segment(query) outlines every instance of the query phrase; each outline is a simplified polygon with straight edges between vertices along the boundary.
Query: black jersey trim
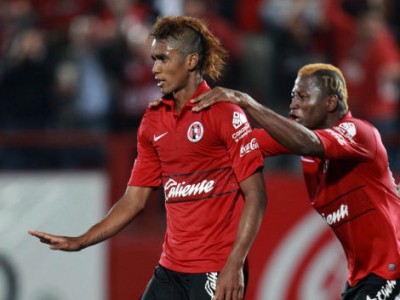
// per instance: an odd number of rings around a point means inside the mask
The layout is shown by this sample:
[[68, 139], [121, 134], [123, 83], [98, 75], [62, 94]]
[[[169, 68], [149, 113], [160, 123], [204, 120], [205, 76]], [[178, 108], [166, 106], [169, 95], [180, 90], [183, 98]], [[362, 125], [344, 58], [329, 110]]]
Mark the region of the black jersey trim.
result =
[[163, 178], [170, 178], [178, 176], [184, 176], [195, 175], [208, 173], [218, 171], [224, 170], [231, 169], [231, 167], [226, 167], [222, 168], [218, 168], [209, 170], [200, 171], [191, 173], [171, 174], [167, 175], [162, 175]]
[[193, 199], [185, 200], [172, 201], [172, 202], [167, 201], [164, 203], [169, 204], [175, 204], [187, 202], [201, 201], [206, 200], [213, 198], [219, 197], [228, 194], [233, 193], [238, 191], [238, 189], [234, 189], [236, 190], [232, 190], [225, 192], [217, 194], [215, 194], [205, 197]]

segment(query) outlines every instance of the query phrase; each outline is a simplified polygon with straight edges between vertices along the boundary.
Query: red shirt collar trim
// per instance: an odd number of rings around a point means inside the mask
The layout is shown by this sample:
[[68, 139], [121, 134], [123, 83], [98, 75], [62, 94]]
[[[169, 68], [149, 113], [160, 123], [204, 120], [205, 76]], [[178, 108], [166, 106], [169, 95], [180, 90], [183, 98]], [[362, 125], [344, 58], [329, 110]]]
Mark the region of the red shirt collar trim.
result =
[[[186, 101], [185, 106], [191, 107], [195, 106], [195, 104], [190, 102], [191, 99], [195, 98], [200, 95], [210, 90], [211, 89], [205, 80], [203, 80], [197, 89], [191, 97]], [[173, 106], [174, 102], [174, 99], [168, 98], [163, 97], [162, 100], [163, 103], [169, 106]]]

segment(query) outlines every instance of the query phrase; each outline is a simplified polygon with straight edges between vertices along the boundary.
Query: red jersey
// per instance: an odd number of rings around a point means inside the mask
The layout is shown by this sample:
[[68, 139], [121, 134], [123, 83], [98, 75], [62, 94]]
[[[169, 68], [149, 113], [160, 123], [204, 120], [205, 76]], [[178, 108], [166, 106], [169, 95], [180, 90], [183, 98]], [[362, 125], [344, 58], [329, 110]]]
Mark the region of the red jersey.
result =
[[[318, 130], [314, 131], [319, 137], [325, 148], [325, 159], [310, 157], [301, 157], [305, 180], [311, 204], [332, 229], [342, 245], [348, 261], [348, 280], [350, 285], [354, 286], [361, 279], [369, 274], [373, 273], [386, 279], [400, 279], [400, 200], [396, 193], [396, 189], [393, 177], [388, 165], [388, 157], [378, 132], [373, 126], [366, 122], [352, 117], [350, 112], [330, 129]], [[289, 152], [276, 142], [264, 131], [256, 130], [256, 135], [260, 146], [265, 156], [274, 155]]]
[[[238, 183], [247, 178], [263, 165], [263, 158], [244, 112], [237, 106], [224, 101], [197, 113], [192, 111], [193, 105], [188, 100], [179, 115], [174, 112], [174, 100], [163, 99], [158, 107], [148, 109], [144, 115], [138, 133], [138, 153], [128, 185], [158, 187], [161, 183], [164, 189], [167, 225], [162, 254], [159, 262], [162, 266], [175, 271], [189, 273], [201, 273], [221, 270], [224, 266], [235, 239], [239, 221], [244, 203], [244, 198]], [[210, 89], [204, 80], [192, 98]]]

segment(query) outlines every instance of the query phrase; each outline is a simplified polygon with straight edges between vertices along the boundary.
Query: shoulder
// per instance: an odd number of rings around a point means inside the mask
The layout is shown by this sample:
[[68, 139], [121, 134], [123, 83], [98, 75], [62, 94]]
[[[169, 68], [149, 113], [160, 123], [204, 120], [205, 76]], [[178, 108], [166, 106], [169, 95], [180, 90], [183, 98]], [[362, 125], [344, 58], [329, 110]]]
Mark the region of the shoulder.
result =
[[149, 119], [153, 118], [154, 119], [160, 118], [160, 117], [166, 110], [167, 105], [165, 103], [161, 102], [156, 106], [152, 106], [147, 108], [144, 113], [142, 119]]
[[218, 117], [218, 119], [235, 118], [239, 118], [243, 121], [247, 121], [247, 118], [245, 113], [242, 108], [235, 104], [226, 101], [222, 101], [216, 103], [211, 106], [208, 113]]
[[241, 108], [237, 105], [227, 101], [221, 101], [216, 103], [211, 107], [217, 110], [241, 110], [242, 112], [242, 108]]
[[362, 153], [367, 152], [373, 153], [380, 139], [378, 131], [368, 122], [364, 120], [351, 117], [345, 117], [334, 125], [333, 127], [326, 129], [315, 131], [324, 144], [326, 150], [329, 144], [335, 147], [340, 146], [346, 148], [363, 149]]
[[347, 118], [340, 121], [334, 128], [337, 131], [344, 134], [344, 135], [359, 139], [361, 138], [362, 139], [366, 138], [367, 139], [371, 138], [376, 135], [377, 131], [375, 127], [370, 123], [365, 120], [360, 119], [351, 117], [352, 118]]

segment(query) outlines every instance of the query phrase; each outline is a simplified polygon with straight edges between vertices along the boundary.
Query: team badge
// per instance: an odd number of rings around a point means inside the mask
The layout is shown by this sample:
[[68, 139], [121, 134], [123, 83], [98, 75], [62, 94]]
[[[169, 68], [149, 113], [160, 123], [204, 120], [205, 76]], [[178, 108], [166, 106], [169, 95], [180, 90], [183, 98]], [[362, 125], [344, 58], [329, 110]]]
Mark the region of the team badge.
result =
[[343, 123], [339, 124], [339, 127], [346, 131], [348, 136], [351, 137], [357, 136], [356, 135], [356, 128], [354, 124], [355, 123], [348, 122]]
[[246, 116], [242, 113], [237, 112], [233, 112], [233, 115], [232, 124], [235, 129], [237, 129], [241, 126], [247, 122], [247, 120]]
[[200, 122], [196, 121], [189, 126], [187, 134], [188, 139], [192, 142], [196, 142], [200, 141], [203, 136], [204, 132], [204, 128], [202, 124]]

